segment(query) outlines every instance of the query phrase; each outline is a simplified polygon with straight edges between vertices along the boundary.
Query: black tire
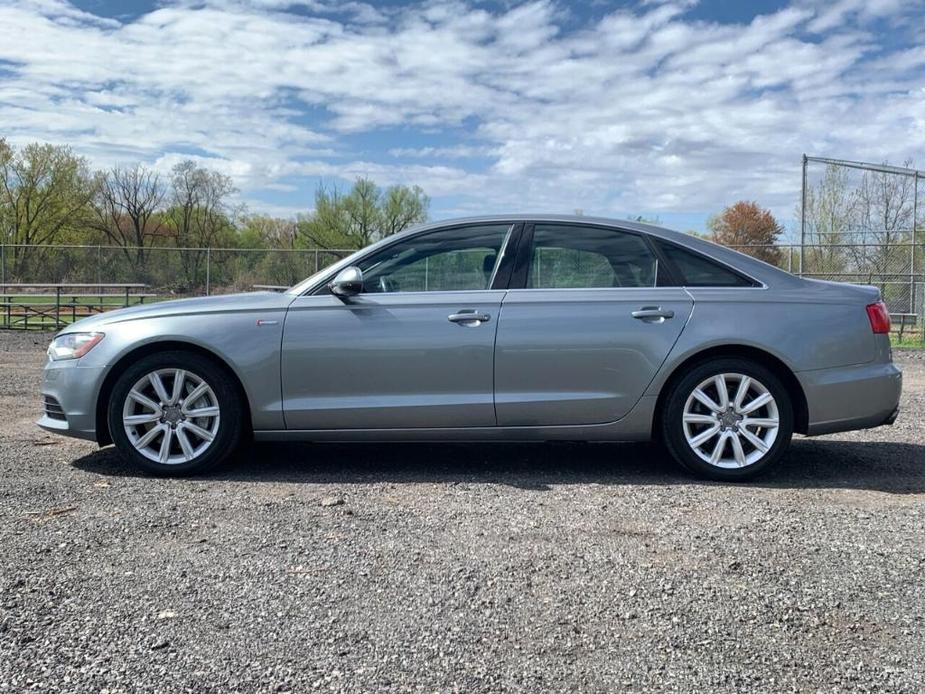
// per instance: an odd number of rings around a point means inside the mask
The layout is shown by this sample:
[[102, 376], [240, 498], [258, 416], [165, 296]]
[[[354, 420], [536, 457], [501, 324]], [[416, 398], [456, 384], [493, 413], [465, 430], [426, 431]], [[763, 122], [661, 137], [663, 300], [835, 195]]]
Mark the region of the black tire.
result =
[[[775, 373], [759, 363], [744, 358], [716, 358], [696, 364], [672, 384], [665, 398], [660, 418], [661, 439], [670, 454], [684, 468], [700, 477], [722, 481], [745, 481], [753, 478], [779, 462], [788, 449], [793, 433], [793, 409], [789, 393]], [[701, 458], [690, 445], [685, 434], [683, 417], [686, 405], [694, 390], [705, 381], [720, 374], [740, 374], [758, 381], [772, 396], [776, 405], [778, 421], [777, 434], [773, 443], [764, 454], [748, 442], [744, 443], [750, 453], [760, 457], [742, 467], [720, 467]], [[704, 432], [712, 426], [705, 423], [696, 433]], [[715, 444], [719, 438], [707, 439], [707, 444]], [[731, 442], [723, 445], [731, 447]]]
[[[108, 421], [111, 437], [118, 451], [126, 460], [152, 474], [166, 476], [185, 476], [202, 473], [225, 461], [236, 449], [246, 425], [244, 403], [230, 373], [222, 366], [202, 355], [184, 351], [165, 351], [145, 356], [129, 367], [118, 379], [113, 388], [108, 405]], [[181, 369], [208, 384], [214, 394], [219, 413], [214, 437], [205, 449], [189, 461], [183, 462], [163, 463], [150, 459], [138, 451], [130, 439], [123, 424], [123, 410], [130, 391], [139, 380], [157, 370]], [[179, 446], [178, 442], [173, 444], [174, 450]], [[206, 439], [193, 439], [203, 443]]]

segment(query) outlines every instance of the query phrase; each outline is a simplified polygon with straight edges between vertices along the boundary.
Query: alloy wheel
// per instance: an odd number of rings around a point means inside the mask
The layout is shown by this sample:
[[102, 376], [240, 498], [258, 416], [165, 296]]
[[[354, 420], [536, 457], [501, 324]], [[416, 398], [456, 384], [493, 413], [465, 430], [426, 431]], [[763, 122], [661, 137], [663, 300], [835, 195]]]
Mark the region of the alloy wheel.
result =
[[755, 378], [739, 373], [721, 373], [702, 381], [690, 394], [685, 404], [682, 417], [683, 432], [688, 445], [700, 459], [713, 466], [726, 469], [747, 467], [758, 462], [769, 452], [777, 438], [780, 425], [780, 416], [777, 403], [768, 388]]
[[163, 464], [180, 464], [192, 461], [208, 450], [217, 436], [220, 424], [220, 408], [214, 390], [204, 379], [185, 369], [168, 368], [152, 371], [139, 379], [128, 392], [123, 406], [122, 421], [127, 438], [140, 454], [152, 461]]

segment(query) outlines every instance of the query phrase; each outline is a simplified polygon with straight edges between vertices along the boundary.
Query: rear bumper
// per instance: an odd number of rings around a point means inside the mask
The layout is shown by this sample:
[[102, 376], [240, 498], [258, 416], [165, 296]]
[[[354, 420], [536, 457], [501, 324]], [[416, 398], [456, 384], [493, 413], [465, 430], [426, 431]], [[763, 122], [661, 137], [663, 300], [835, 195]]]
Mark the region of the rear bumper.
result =
[[894, 422], [898, 413], [902, 384], [902, 373], [891, 363], [872, 363], [845, 367], [800, 372], [796, 374], [803, 388], [808, 407], [808, 436], [875, 427]]

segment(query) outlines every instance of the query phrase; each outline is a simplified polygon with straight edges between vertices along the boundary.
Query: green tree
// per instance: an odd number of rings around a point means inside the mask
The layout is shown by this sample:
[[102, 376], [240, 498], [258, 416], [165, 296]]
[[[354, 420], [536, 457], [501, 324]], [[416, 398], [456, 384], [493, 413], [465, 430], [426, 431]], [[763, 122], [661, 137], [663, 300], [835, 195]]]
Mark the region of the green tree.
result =
[[300, 217], [297, 227], [299, 234], [305, 245], [318, 248], [361, 248], [375, 241], [399, 232], [414, 224], [426, 221], [430, 200], [419, 186], [396, 185], [383, 190], [368, 178], [358, 178], [347, 195], [342, 194], [336, 187], [329, 189], [322, 185], [316, 190], [314, 211], [309, 215]]
[[[86, 216], [88, 204], [98, 188], [98, 181], [90, 171], [84, 158], [74, 155], [68, 146], [33, 143], [17, 150], [0, 137], [0, 221], [3, 225], [2, 242], [35, 246], [54, 243], [68, 233], [80, 229]], [[24, 277], [35, 254], [35, 248], [20, 246], [13, 249], [13, 276]]]

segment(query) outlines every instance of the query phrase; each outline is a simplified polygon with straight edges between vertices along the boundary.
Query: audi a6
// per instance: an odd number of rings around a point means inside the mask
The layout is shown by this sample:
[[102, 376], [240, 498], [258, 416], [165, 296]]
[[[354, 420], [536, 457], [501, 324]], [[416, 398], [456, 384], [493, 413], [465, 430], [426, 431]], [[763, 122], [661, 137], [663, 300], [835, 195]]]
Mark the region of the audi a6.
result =
[[327, 441], [387, 440], [658, 441], [679, 464], [701, 477], [741, 481], [769, 468], [784, 456], [794, 432], [810, 436], [890, 424], [897, 417], [902, 375], [891, 361], [889, 314], [877, 288], [803, 279], [742, 254], [685, 234], [638, 223], [582, 217], [507, 216], [468, 219], [428, 225], [385, 238], [283, 292], [262, 292], [177, 300], [112, 311], [81, 320], [60, 331], [49, 347], [43, 382], [44, 414], [37, 424], [49, 431], [115, 445], [122, 455], [153, 474], [184, 474], [202, 471], [228, 457], [243, 439]]

